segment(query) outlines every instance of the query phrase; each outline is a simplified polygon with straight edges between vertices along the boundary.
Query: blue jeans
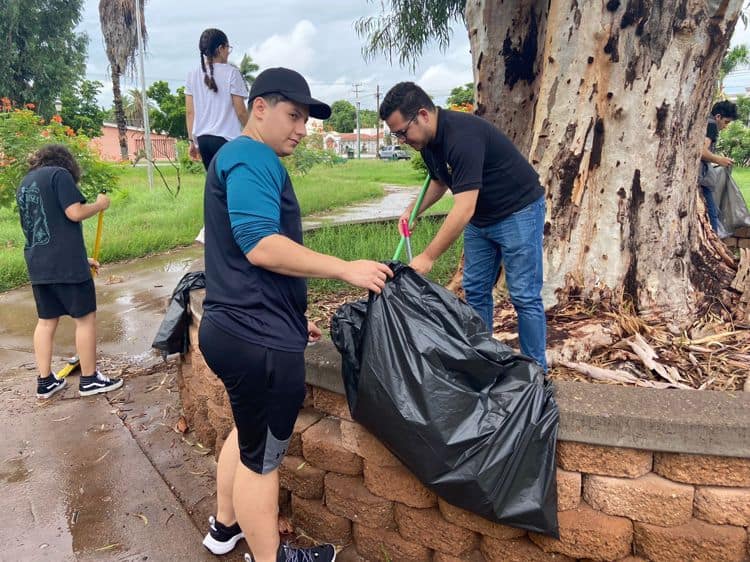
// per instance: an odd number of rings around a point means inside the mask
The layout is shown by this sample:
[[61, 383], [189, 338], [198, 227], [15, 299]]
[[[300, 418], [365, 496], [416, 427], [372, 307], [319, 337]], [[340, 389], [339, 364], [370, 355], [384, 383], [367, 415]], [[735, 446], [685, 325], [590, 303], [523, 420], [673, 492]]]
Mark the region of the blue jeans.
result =
[[478, 313], [491, 330], [493, 325], [493, 304], [492, 292], [501, 264], [504, 265], [507, 286], [518, 317], [518, 328], [521, 352], [537, 361], [546, 370], [546, 320], [541, 295], [543, 279], [542, 242], [545, 213], [545, 201], [543, 196], [520, 210], [492, 225], [482, 228], [469, 224], [464, 230], [464, 249], [465, 259], [463, 285], [467, 301]]
[[706, 187], [701, 186], [702, 194], [705, 201], [709, 221], [714, 232], [718, 232], [719, 228], [719, 216], [717, 207], [714, 199], [712, 190]]

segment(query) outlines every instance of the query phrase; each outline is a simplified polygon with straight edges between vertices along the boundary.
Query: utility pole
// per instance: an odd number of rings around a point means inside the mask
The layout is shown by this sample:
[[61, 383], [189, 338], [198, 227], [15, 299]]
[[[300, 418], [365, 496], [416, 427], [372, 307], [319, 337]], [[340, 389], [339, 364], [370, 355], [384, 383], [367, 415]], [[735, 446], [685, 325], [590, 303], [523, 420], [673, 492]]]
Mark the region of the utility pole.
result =
[[136, 14], [136, 22], [139, 57], [139, 69], [141, 90], [143, 118], [145, 150], [146, 154], [149, 186], [153, 190], [153, 158], [150, 131], [150, 125], [145, 81], [144, 62], [144, 45], [142, 33], [142, 29], [141, 12], [140, 8], [141, 0], [135, 0]]
[[379, 114], [380, 98], [380, 94], [379, 83], [376, 87], [376, 137], [376, 158], [379, 154], [379, 141], [380, 121]]
[[362, 84], [360, 83], [354, 83], [353, 86], [356, 102], [356, 113], [357, 145], [357, 159], [361, 159], [361, 146], [360, 123], [360, 103], [358, 95], [359, 95], [359, 89]]

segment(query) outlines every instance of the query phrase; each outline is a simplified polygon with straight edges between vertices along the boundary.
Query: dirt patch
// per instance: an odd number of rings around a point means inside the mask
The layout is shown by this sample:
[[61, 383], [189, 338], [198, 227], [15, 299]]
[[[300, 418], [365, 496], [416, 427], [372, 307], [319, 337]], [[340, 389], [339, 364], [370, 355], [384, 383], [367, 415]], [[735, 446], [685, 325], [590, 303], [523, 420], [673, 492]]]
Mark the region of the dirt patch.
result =
[[[728, 391], [741, 391], [750, 385], [747, 366], [750, 362], [750, 329], [735, 323], [728, 311], [721, 309], [708, 311], [684, 332], [673, 326], [651, 325], [622, 305], [615, 306], [611, 295], [596, 302], [572, 301], [564, 307], [558, 307], [547, 313], [548, 351], [551, 361], [549, 376], [554, 380], [579, 381], [607, 384], [632, 384], [650, 387], [665, 387]], [[309, 317], [325, 331], [330, 329], [331, 318], [342, 304], [367, 297], [363, 291], [345, 290], [334, 293], [310, 294]], [[511, 302], [500, 294], [494, 313], [494, 336], [514, 349], [519, 350], [516, 314]], [[588, 366], [592, 366], [596, 375], [601, 374], [602, 378], [594, 379]]]

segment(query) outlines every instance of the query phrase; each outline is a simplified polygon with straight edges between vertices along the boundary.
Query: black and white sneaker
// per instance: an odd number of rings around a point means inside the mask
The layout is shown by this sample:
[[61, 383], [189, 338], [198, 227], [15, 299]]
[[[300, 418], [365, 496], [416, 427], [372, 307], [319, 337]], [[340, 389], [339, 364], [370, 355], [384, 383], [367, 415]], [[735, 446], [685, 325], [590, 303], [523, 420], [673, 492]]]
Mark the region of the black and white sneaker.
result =
[[[336, 558], [336, 552], [334, 546], [330, 544], [325, 544], [307, 548], [299, 548], [291, 546], [287, 544], [281, 544], [277, 554], [277, 562], [334, 562]], [[245, 562], [255, 562], [251, 555], [246, 553], [244, 556]]]
[[104, 375], [97, 370], [95, 374], [90, 376], [81, 376], [79, 380], [79, 394], [82, 396], [88, 396], [112, 391], [120, 388], [123, 384], [123, 380], [120, 378], [110, 378]]
[[209, 516], [209, 522], [210, 528], [208, 533], [203, 540], [203, 545], [211, 552], [216, 555], [222, 555], [228, 553], [235, 548], [236, 544], [245, 536], [237, 522], [228, 527], [217, 521], [214, 516]]
[[37, 377], [37, 390], [36, 397], [42, 399], [47, 399], [66, 386], [66, 379], [57, 379], [52, 373], [45, 378]]

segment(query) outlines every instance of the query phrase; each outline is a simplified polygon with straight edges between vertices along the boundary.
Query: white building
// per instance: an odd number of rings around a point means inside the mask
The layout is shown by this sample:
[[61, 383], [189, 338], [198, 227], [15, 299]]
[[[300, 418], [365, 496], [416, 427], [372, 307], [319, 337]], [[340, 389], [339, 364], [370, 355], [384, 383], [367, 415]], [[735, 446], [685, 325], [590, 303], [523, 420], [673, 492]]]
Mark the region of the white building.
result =
[[[369, 156], [376, 156], [378, 148], [391, 143], [391, 139], [390, 130], [386, 127], [378, 131], [374, 128], [360, 128], [360, 151], [362, 155]], [[355, 155], [357, 151], [357, 135], [356, 131], [352, 133], [339, 133], [334, 131], [325, 133], [323, 137], [324, 147], [329, 150], [333, 150], [337, 154], [345, 156], [351, 150]]]

